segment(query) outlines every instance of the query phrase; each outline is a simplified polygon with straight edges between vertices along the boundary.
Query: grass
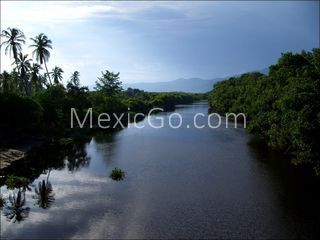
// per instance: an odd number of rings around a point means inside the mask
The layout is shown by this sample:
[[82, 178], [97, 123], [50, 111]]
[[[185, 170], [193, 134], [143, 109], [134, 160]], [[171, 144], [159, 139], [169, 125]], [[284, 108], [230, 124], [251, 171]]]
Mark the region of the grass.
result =
[[114, 168], [111, 172], [110, 177], [114, 180], [118, 181], [123, 180], [125, 173], [125, 172], [118, 168]]

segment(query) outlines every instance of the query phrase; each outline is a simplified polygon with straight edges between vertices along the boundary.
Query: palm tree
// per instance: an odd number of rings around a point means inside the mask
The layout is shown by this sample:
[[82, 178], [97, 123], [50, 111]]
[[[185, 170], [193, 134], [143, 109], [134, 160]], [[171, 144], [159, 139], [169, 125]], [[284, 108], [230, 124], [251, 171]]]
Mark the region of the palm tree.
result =
[[51, 74], [51, 75], [53, 79], [54, 83], [55, 84], [59, 84], [59, 81], [61, 81], [63, 77], [62, 78], [62, 74], [64, 71], [59, 67], [55, 66], [54, 70], [53, 68]]
[[30, 80], [31, 84], [35, 90], [35, 91], [39, 91], [43, 88], [41, 80], [40, 71], [42, 69], [41, 65], [37, 64], [38, 63], [33, 63], [30, 69]]
[[67, 84], [67, 89], [70, 90], [79, 89], [80, 83], [80, 78], [79, 80], [80, 73], [77, 71], [76, 71], [72, 73], [70, 79]]
[[5, 92], [13, 91], [13, 87], [12, 86], [13, 84], [11, 75], [7, 71], [3, 71], [3, 73], [0, 73], [0, 92], [4, 93]]
[[26, 217], [27, 219], [30, 209], [29, 207], [24, 207], [26, 201], [24, 192], [21, 192], [21, 190], [19, 190], [16, 196], [14, 193], [13, 197], [10, 193], [9, 198], [10, 205], [7, 206], [4, 212], [4, 214], [10, 221], [13, 220], [13, 222], [19, 221], [17, 222], [23, 221]]
[[22, 79], [26, 94], [29, 95], [30, 95], [30, 88], [28, 80], [28, 74], [31, 67], [31, 63], [32, 59], [28, 59], [28, 54], [24, 55], [20, 52], [18, 55], [16, 62], [17, 66], [17, 69], [20, 74], [21, 79]]
[[35, 43], [29, 46], [32, 47], [34, 47], [33, 56], [35, 55], [38, 62], [40, 62], [40, 66], [41, 65], [44, 63], [46, 69], [47, 75], [49, 79], [50, 84], [52, 85], [51, 79], [50, 77], [46, 63], [49, 60], [50, 56], [49, 48], [52, 49], [52, 41], [48, 39], [48, 37], [42, 33], [40, 34], [34, 38], [31, 38], [31, 40]]
[[70, 78], [70, 81], [73, 85], [78, 87], [80, 85], [80, 81], [79, 76], [80, 78], [80, 73], [77, 71], [76, 71], [73, 73], [72, 74]]
[[9, 52], [10, 57], [12, 52], [14, 59], [17, 65], [17, 63], [18, 55], [22, 48], [22, 46], [21, 45], [25, 43], [25, 37], [24, 33], [20, 30], [16, 28], [7, 28], [7, 30], [3, 30], [0, 36], [6, 39], [5, 41], [1, 43], [1, 47], [6, 44], [5, 52], [6, 56]]
[[48, 88], [50, 85], [50, 83], [48, 83], [47, 78], [45, 75], [47, 74], [42, 75], [41, 73], [39, 76], [39, 84], [41, 84], [41, 86], [46, 86]]

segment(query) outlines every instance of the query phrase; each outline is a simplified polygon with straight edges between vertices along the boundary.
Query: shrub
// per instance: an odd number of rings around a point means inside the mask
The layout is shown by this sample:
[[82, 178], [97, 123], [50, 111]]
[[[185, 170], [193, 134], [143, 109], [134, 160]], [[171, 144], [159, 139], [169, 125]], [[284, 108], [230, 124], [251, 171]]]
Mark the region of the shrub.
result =
[[114, 168], [111, 172], [110, 176], [113, 180], [120, 181], [118, 180], [123, 180], [125, 174], [123, 170], [122, 172], [122, 170], [118, 168]]

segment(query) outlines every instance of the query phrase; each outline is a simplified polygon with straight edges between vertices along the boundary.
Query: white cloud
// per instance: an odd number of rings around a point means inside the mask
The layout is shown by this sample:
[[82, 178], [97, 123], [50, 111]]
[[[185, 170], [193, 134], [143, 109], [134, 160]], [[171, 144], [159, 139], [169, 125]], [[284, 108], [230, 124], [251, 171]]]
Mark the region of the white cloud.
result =
[[[312, 24], [313, 17], [308, 17], [315, 12], [314, 7], [311, 3], [304, 3], [301, 9], [301, 3], [251, 2], [226, 2], [222, 1], [206, 2], [190, 1], [186, 2], [126, 1], [92, 1], [88, 2], [46, 1], [1, 1], [1, 28], [16, 27], [24, 31], [27, 41], [22, 53], [30, 53], [29, 38], [43, 32], [53, 41], [53, 49], [47, 68], [51, 69], [56, 65], [62, 67], [65, 71], [64, 76], [67, 81], [72, 71], [79, 70], [81, 75], [81, 80], [84, 85], [92, 85], [102, 70], [121, 71], [121, 78], [124, 82], [159, 81], [169, 80], [185, 76], [196, 76], [206, 78], [232, 74], [240, 71], [256, 69], [258, 64], [264, 66], [274, 62], [279, 53], [285, 50], [305, 48], [315, 44], [310, 40], [319, 34], [312, 27], [319, 29], [318, 24]], [[1, 51], [1, 70], [12, 68], [12, 60]], [[262, 60], [256, 48], [264, 52]], [[271, 40], [265, 41], [264, 35], [268, 36]], [[249, 53], [253, 61], [247, 60]], [[274, 42], [272, 48], [269, 47], [270, 42]], [[237, 56], [230, 59], [230, 55]]]
[[2, 19], [4, 25], [17, 23], [26, 21], [32, 23], [53, 23], [62, 22], [70, 20], [76, 20], [80, 21], [85, 19], [91, 17], [101, 14], [116, 13], [120, 11], [114, 7], [107, 5], [102, 5], [94, 4], [96, 5], [79, 6], [70, 3], [56, 2], [12, 2], [6, 1], [2, 3]]

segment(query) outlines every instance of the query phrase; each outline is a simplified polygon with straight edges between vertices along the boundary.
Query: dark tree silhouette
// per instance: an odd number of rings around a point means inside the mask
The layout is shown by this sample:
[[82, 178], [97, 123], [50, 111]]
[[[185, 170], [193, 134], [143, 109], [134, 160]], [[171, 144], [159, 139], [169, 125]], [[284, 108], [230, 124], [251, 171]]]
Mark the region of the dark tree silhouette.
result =
[[40, 34], [34, 38], [31, 38], [31, 40], [35, 43], [29, 46], [35, 48], [33, 51], [33, 57], [34, 55], [36, 56], [36, 60], [40, 63], [40, 65], [44, 64], [46, 69], [47, 75], [48, 78], [51, 85], [52, 85], [51, 79], [50, 77], [46, 63], [47, 63], [50, 57], [49, 47], [51, 50], [52, 48], [52, 41], [44, 34], [42, 33]]
[[54, 67], [51, 73], [51, 75], [53, 79], [54, 84], [59, 84], [60, 80], [61, 82], [63, 78], [62, 75], [63, 71], [64, 72], [60, 67], [55, 66], [55, 69]]

